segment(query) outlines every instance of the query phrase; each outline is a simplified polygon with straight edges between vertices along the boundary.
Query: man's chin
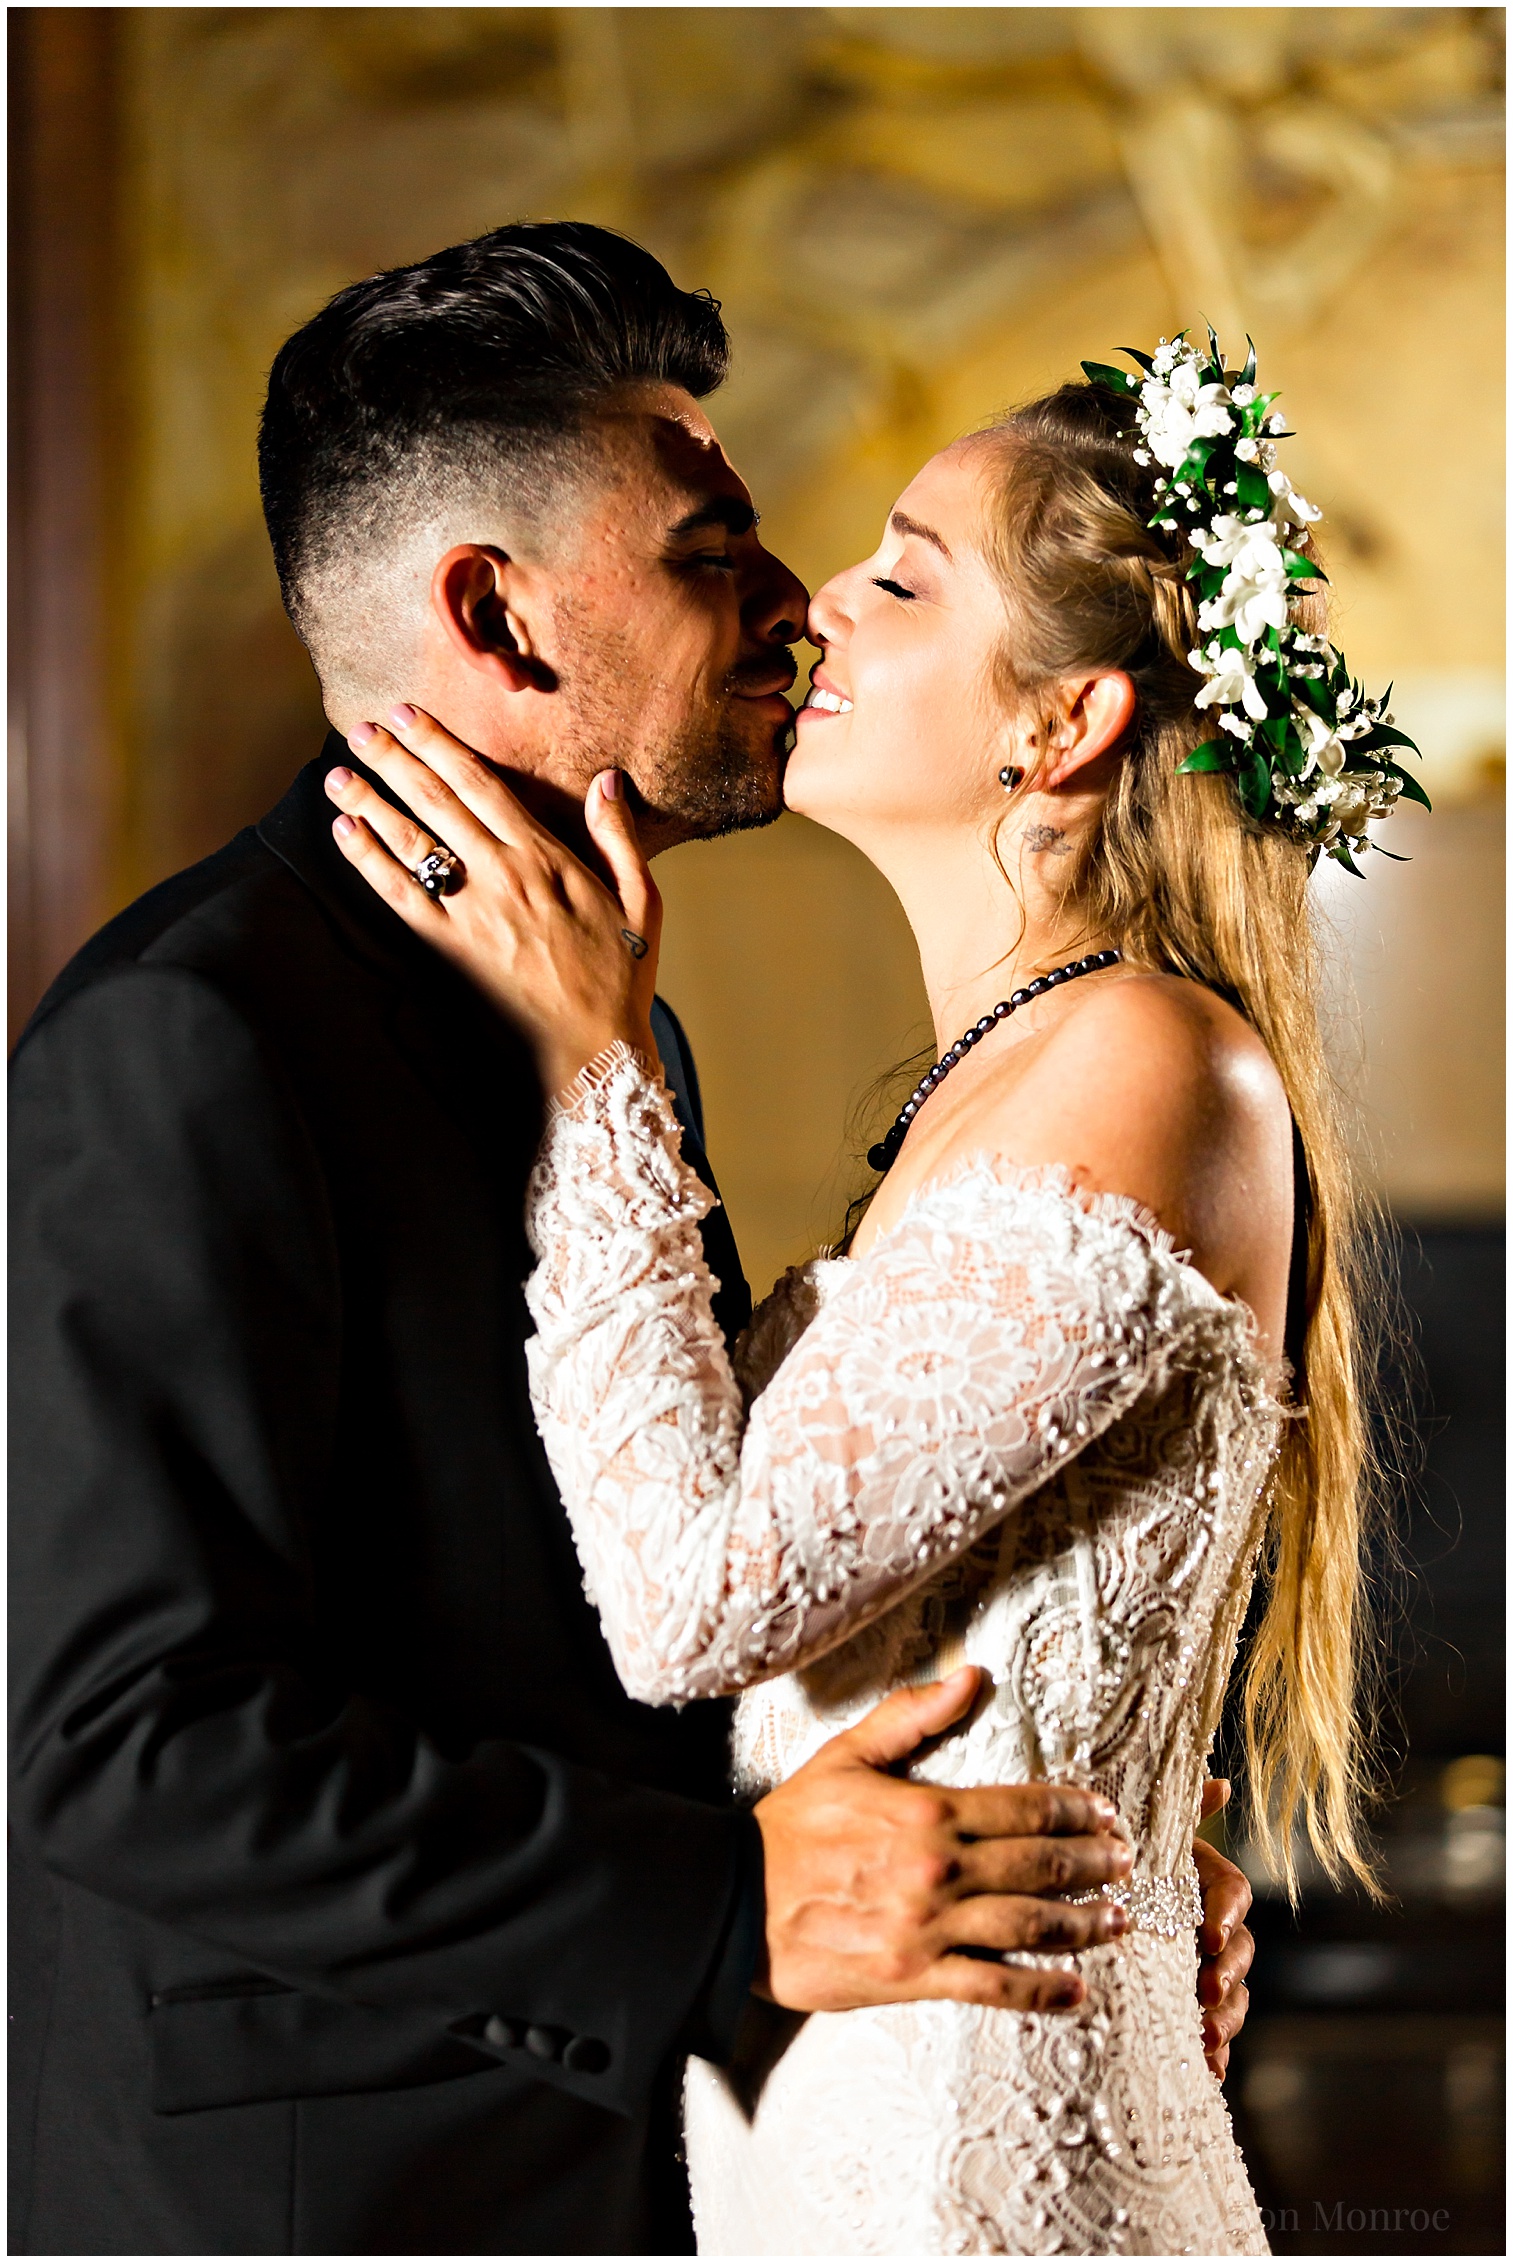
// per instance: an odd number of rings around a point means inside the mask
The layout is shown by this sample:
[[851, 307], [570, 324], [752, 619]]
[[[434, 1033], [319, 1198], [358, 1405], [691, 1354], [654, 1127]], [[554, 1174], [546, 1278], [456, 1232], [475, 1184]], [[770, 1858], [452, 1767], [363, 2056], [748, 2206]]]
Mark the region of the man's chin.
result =
[[666, 847], [678, 841], [709, 839], [769, 826], [784, 814], [783, 781], [792, 733], [791, 716], [755, 744], [749, 727], [739, 730], [725, 722], [698, 747], [686, 743], [663, 767], [654, 798], [645, 795], [648, 830], [663, 834]]

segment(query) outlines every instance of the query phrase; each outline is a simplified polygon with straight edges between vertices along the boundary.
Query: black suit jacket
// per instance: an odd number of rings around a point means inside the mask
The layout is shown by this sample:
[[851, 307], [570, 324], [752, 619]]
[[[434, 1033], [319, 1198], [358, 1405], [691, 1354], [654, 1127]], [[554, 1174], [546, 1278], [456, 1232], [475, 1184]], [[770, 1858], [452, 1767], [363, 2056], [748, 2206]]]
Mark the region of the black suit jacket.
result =
[[[690, 2038], [718, 2053], [733, 2028], [754, 1957], [756, 1827], [728, 1801], [723, 1706], [659, 1712], [630, 1701], [615, 1677], [532, 1422], [524, 1371], [522, 1191], [540, 1129], [540, 1089], [522, 1042], [371, 894], [335, 851], [321, 779], [338, 741], [265, 821], [114, 920], [59, 977], [19, 1045], [13, 1072], [12, 1701], [17, 2174], [13, 2253], [670, 2252], [689, 2244], [670, 2131], [671, 2068]], [[693, 1074], [665, 1010], [658, 1030], [700, 1164]], [[746, 1295], [721, 1211], [710, 1244], [734, 1326]]]

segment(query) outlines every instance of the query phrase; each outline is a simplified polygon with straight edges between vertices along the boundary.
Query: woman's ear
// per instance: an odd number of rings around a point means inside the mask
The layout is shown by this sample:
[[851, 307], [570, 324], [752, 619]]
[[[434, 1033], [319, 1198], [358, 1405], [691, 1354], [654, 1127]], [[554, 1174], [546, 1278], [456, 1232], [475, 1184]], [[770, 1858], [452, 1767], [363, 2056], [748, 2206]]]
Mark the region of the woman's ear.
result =
[[1137, 697], [1130, 677], [1122, 671], [1113, 670], [1063, 682], [1058, 690], [1046, 757], [1046, 771], [1041, 783], [1047, 790], [1067, 784], [1091, 763], [1117, 746], [1134, 718]]
[[511, 691], [550, 688], [555, 679], [536, 654], [528, 623], [512, 600], [515, 569], [506, 552], [482, 544], [460, 544], [448, 551], [435, 566], [430, 587], [430, 605], [456, 653], [471, 667], [495, 679], [501, 687]]

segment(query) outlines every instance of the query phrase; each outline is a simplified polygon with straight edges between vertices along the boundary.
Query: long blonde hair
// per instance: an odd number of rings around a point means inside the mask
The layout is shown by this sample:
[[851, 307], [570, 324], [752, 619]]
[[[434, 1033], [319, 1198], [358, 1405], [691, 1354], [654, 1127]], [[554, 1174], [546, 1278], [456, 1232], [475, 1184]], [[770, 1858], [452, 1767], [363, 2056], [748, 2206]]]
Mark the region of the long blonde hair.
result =
[[1362, 1549], [1378, 1495], [1365, 1402], [1376, 1372], [1365, 1333], [1377, 1242], [1375, 1214], [1354, 1176], [1319, 1030], [1317, 954], [1307, 901], [1311, 849], [1243, 813], [1229, 776], [1177, 773], [1177, 765], [1209, 731], [1192, 702], [1202, 682], [1186, 660], [1198, 637], [1182, 539], [1152, 532], [1153, 472], [1135, 463], [1128, 408], [1094, 385], [1069, 385], [1020, 409], [976, 438], [993, 456], [985, 545], [1009, 612], [999, 685], [1011, 707], [1023, 709], [1043, 686], [1085, 667], [1120, 667], [1134, 680], [1138, 705], [1116, 781], [1074, 883], [1088, 933], [1120, 947], [1129, 963], [1197, 980], [1232, 1002], [1264, 1041], [1286, 1090], [1306, 1166], [1307, 1232], [1306, 1327], [1295, 1400], [1271, 1487], [1263, 1562], [1264, 1608], [1249, 1644], [1243, 1683], [1244, 1770], [1251, 1832], [1294, 1893], [1296, 1831], [1303, 1827], [1327, 1875], [1378, 1890], [1362, 1828], [1375, 1652], [1363, 1590]]

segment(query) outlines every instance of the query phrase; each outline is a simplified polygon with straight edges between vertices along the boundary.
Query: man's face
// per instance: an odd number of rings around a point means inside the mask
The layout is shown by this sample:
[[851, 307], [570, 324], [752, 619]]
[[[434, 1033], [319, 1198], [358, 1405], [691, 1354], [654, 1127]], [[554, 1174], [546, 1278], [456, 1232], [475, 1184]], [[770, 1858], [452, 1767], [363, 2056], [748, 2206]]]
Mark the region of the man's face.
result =
[[797, 672], [788, 646], [802, 634], [808, 595], [795, 576], [760, 544], [751, 499], [699, 405], [676, 387], [637, 387], [595, 420], [599, 468], [554, 564], [551, 606], [554, 772], [586, 784], [598, 769], [620, 767], [635, 786], [644, 844], [652, 850], [772, 822], [782, 811], [782, 776], [793, 715], [783, 695]]

